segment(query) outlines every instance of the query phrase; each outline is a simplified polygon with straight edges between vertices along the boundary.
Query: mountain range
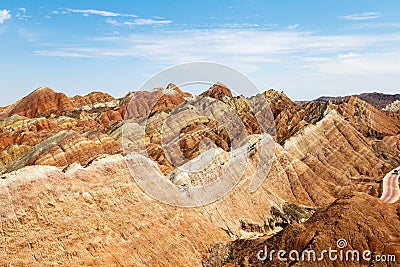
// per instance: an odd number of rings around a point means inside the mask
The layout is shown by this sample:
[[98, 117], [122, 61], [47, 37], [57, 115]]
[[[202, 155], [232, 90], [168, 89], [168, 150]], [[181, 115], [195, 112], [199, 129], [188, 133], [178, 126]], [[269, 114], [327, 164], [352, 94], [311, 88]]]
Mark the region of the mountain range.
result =
[[[0, 262], [5, 265], [26, 266], [34, 265], [89, 266], [310, 266], [369, 266], [364, 262], [324, 262], [276, 261], [268, 263], [257, 260], [257, 252], [267, 246], [276, 250], [299, 250], [334, 247], [338, 239], [347, 239], [348, 248], [371, 251], [375, 254], [392, 254], [400, 257], [400, 202], [386, 203], [378, 198], [382, 193], [382, 179], [389, 172], [400, 165], [400, 130], [399, 95], [367, 94], [337, 98], [323, 97], [313, 101], [297, 103], [283, 93], [272, 89], [251, 97], [234, 96], [224, 84], [216, 83], [199, 96], [184, 92], [173, 84], [147, 91], [130, 92], [120, 99], [105, 93], [94, 92], [84, 96], [69, 97], [48, 87], [39, 88], [15, 103], [0, 109], [0, 213], [1, 217]], [[163, 135], [168, 135], [168, 131], [179, 133], [179, 148], [189, 164], [211, 149], [203, 147], [205, 138], [213, 142], [217, 160], [211, 162], [209, 168], [221, 173], [233, 145], [225, 126], [204, 116], [193, 120], [181, 129], [177, 123], [166, 124], [168, 117], [182, 109], [196, 105], [198, 99], [217, 100], [227, 105], [242, 122], [247, 133], [255, 139], [262, 134], [256, 115], [249, 107], [251, 103], [260, 103], [264, 98], [270, 109], [274, 126], [274, 159], [260, 187], [251, 193], [248, 189], [259, 162], [258, 156], [250, 156], [239, 184], [222, 199], [204, 206], [189, 208], [168, 205], [150, 197], [134, 180], [126, 161], [127, 152], [124, 146], [124, 124], [129, 118], [136, 128], [129, 137], [130, 144], [135, 145], [136, 135], [145, 134], [145, 153], [157, 170], [177, 186], [197, 186], [213, 182], [215, 177], [206, 172], [176, 180], [180, 171], [165, 152]], [[250, 155], [256, 155], [262, 145], [256, 141], [248, 149]]]
[[[369, 103], [373, 105], [379, 109], [383, 109], [385, 108], [394, 102], [399, 101], [400, 99], [400, 94], [392, 94], [394, 95], [374, 92], [375, 93], [365, 93], [353, 95], [351, 96], [356, 97]], [[318, 98], [312, 101], [321, 102], [327, 102], [325, 101], [338, 102], [343, 101], [346, 97], [347, 96], [341, 97], [334, 97], [324, 96]]]

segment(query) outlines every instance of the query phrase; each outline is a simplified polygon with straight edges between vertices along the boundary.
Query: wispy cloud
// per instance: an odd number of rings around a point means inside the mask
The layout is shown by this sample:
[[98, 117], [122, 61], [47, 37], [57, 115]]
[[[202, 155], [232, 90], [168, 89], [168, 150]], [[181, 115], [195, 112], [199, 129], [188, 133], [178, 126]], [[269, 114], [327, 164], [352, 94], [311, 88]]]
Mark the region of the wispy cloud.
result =
[[5, 23], [3, 22], [11, 18], [11, 15], [10, 10], [2, 9], [4, 10], [0, 10], [0, 24]]
[[70, 52], [73, 57], [81, 56], [85, 57], [132, 57], [172, 63], [178, 63], [191, 60], [235, 60], [242, 63], [251, 63], [274, 62], [293, 58], [294, 56], [329, 57], [333, 55], [349, 53], [347, 51], [361, 52], [365, 50], [376, 51], [390, 47], [397, 47], [400, 41], [399, 33], [372, 35], [323, 35], [312, 32], [302, 31], [269, 31], [248, 29], [248, 30], [217, 29], [216, 30], [159, 31], [152, 33], [141, 33], [125, 36], [101, 37], [88, 41], [93, 45], [72, 47], [61, 46], [52, 50], [38, 50], [34, 53], [39, 55], [68, 57]]
[[103, 10], [91, 9], [75, 9], [67, 8], [66, 11], [72, 13], [79, 13], [83, 15], [83, 16], [96, 15], [107, 17], [137, 17], [136, 15], [130, 14], [117, 13]]
[[378, 12], [367, 12], [363, 13], [354, 14], [342, 16], [337, 17], [340, 19], [347, 20], [365, 20], [376, 19], [381, 17], [381, 14]]
[[292, 24], [294, 25], [290, 25], [286, 28], [289, 30], [295, 30], [299, 28], [300, 26], [300, 24]]
[[400, 23], [374, 23], [367, 22], [363, 23], [356, 23], [348, 26], [344, 29], [353, 30], [367, 30], [383, 28], [387, 29], [392, 28], [400, 28]]
[[[129, 35], [100, 37], [86, 40], [84, 44], [71, 45], [65, 44], [47, 46], [34, 52], [38, 56], [105, 59], [114, 58], [134, 58], [154, 67], [160, 69], [176, 64], [193, 61], [211, 61], [229, 65], [251, 76], [260, 85], [270, 88], [282, 89], [288, 92], [290, 96], [296, 99], [315, 98], [319, 96], [324, 89], [325, 94], [336, 95], [354, 93], [359, 90], [382, 88], [389, 88], [393, 91], [398, 81], [400, 54], [400, 32], [385, 33], [324, 35], [319, 32], [313, 32], [294, 30], [285, 30], [277, 31], [253, 29], [209, 29], [205, 30], [189, 30], [171, 31], [160, 30], [144, 33], [137, 33]], [[308, 95], [304, 94], [305, 90], [309, 90]]]
[[22, 20], [28, 20], [29, 17], [30, 19], [30, 16], [26, 15], [26, 10], [27, 12], [26, 8], [22, 7], [17, 9], [19, 10], [17, 11], [19, 11], [15, 16], [17, 19]]
[[168, 24], [172, 22], [171, 20], [161, 20], [145, 19], [136, 19], [133, 24], [134, 25], [153, 25], [164, 24]]
[[87, 55], [82, 53], [69, 51], [57, 50], [52, 51], [48, 50], [44, 50], [46, 51], [34, 51], [35, 54], [41, 56], [61, 57], [80, 58], [90, 58], [94, 56]]
[[392, 52], [370, 53], [366, 53], [362, 54], [354, 53], [350, 52], [346, 54], [339, 54], [335, 57], [325, 58], [325, 60], [319, 64], [315, 65], [314, 71], [318, 73], [324, 73], [346, 75], [356, 74], [357, 75], [361, 75], [398, 74], [400, 71], [400, 65], [396, 62], [400, 62], [400, 55], [399, 51], [390, 51]]
[[106, 23], [116, 26], [121, 26], [120, 22], [119, 22], [116, 20], [111, 18], [107, 18], [105, 21]]
[[116, 19], [110, 18], [105, 19], [106, 23], [116, 26], [122, 27], [123, 26], [128, 26], [128, 27], [144, 25], [163, 25], [172, 23], [172, 21], [170, 20], [163, 20], [143, 19], [136, 19], [132, 21], [123, 21], [121, 22], [116, 20]]

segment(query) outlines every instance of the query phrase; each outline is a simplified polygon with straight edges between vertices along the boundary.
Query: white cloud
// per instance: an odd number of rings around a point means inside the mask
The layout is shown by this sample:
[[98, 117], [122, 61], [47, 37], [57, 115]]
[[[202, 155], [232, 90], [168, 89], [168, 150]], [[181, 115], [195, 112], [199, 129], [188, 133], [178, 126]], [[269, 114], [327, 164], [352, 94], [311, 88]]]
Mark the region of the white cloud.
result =
[[381, 14], [378, 12], [367, 12], [363, 13], [354, 14], [342, 16], [337, 17], [340, 19], [347, 20], [365, 20], [376, 19], [381, 17]]
[[289, 30], [295, 30], [299, 28], [300, 24], [292, 24], [294, 25], [290, 25], [286, 28]]
[[9, 10], [3, 9], [5, 10], [0, 10], [0, 24], [5, 23], [3, 22], [11, 18], [11, 15], [10, 10]]
[[223, 24], [223, 26], [224, 28], [239, 29], [251, 28], [260, 27], [260, 25], [259, 24], [245, 23], [225, 23], [227, 24]]
[[117, 20], [109, 18], [108, 18], [104, 21], [106, 21], [106, 23], [116, 26], [120, 26], [120, 24]]
[[159, 25], [172, 23], [172, 21], [170, 20], [163, 20], [143, 19], [136, 19], [133, 21], [128, 21], [120, 22], [116, 20], [111, 18], [108, 18], [104, 21], [106, 21], [106, 23], [116, 26], [121, 26], [119, 27], [126, 26], [130, 27], [134, 26], [149, 25]]
[[[137, 17], [136, 15], [130, 14], [115, 13], [113, 12], [103, 10], [89, 9], [72, 9], [68, 8], [67, 11], [73, 13], [79, 13], [85, 15], [83, 16], [96, 15], [107, 17]], [[55, 12], [54, 10], [53, 12]]]
[[367, 30], [383, 28], [387, 29], [394, 28], [400, 28], [400, 23], [357, 23], [348, 26], [344, 29], [353, 30]]
[[24, 14], [17, 13], [15, 17], [20, 20], [26, 20], [31, 17]]
[[[400, 70], [400, 32], [395, 30], [390, 33], [348, 34], [333, 34], [327, 35], [315, 32], [296, 30], [268, 30], [247, 28], [239, 29], [168, 30], [113, 36], [104, 36], [86, 40], [85, 44], [53, 44], [36, 50], [35, 55], [42, 56], [84, 58], [136, 58], [157, 66], [156, 70], [179, 63], [194, 61], [211, 61], [229, 65], [250, 75], [255, 82], [264, 88], [274, 88], [286, 91], [293, 99], [315, 98], [323, 94], [334, 95], [354, 93], [369, 90], [395, 90], [400, 82], [399, 74]], [[123, 23], [114, 18], [109, 18], [108, 23]]]
[[145, 19], [136, 19], [133, 24], [134, 25], [153, 25], [164, 24], [168, 24], [172, 22], [171, 20], [161, 20]]
[[[167, 66], [192, 61], [213, 61], [230, 65], [253, 75], [259, 75], [262, 84], [277, 88], [290, 88], [298, 90], [313, 86], [317, 89], [320, 84], [310, 84], [310, 80], [317, 81], [324, 85], [328, 84], [332, 90], [337, 86], [347, 86], [342, 88], [350, 89], [349, 86], [363, 84], [368, 88], [368, 83], [375, 85], [388, 79], [386, 75], [398, 76], [400, 72], [400, 51], [394, 48], [400, 47], [400, 34], [396, 32], [389, 34], [352, 35], [323, 35], [318, 33], [302, 31], [272, 31], [248, 29], [240, 30], [215, 29], [211, 30], [159, 31], [155, 33], [144, 33], [125, 36], [112, 36], [95, 38], [88, 41], [89, 46], [84, 45], [68, 46], [62, 45], [53, 48], [35, 51], [35, 55], [59, 57], [90, 58], [128, 57], [141, 59]], [[351, 80], [351, 74], [359, 77], [359, 84]], [[296, 78], [287, 80], [283, 72]], [[373, 55], [370, 51], [376, 51]], [[299, 79], [298, 83], [293, 81]]]
[[[390, 46], [394, 47], [399, 46], [400, 38], [399, 33], [374, 35], [320, 35], [312, 32], [298, 31], [274, 31], [252, 30], [229, 30], [217, 29], [210, 30], [167, 31], [152, 33], [135, 34], [123, 37], [102, 37], [91, 40], [95, 45], [83, 49], [77, 45], [74, 49], [91, 56], [138, 56], [149, 59], [182, 61], [187, 57], [193, 57], [211, 60], [216, 58], [227, 57], [243, 58], [247, 62], [259, 62], [275, 60], [284, 56], [292, 56], [300, 53], [303, 57], [309, 55], [316, 57], [327, 54], [344, 54], [354, 50], [354, 54], [359, 49], [375, 49], [379, 47]], [[108, 42], [113, 42], [113, 49], [103, 49]], [[116, 20], [108, 19], [108, 23], [120, 25]], [[63, 47], [69, 51], [72, 47]]]
[[360, 56], [360, 54], [352, 52], [347, 52], [349, 53], [338, 54], [338, 58], [352, 58]]
[[25, 14], [26, 12], [26, 8], [22, 7], [17, 9], [19, 10], [17, 11], [20, 11], [14, 16], [19, 20], [29, 20], [27, 19], [31, 17]]
[[60, 57], [64, 57], [81, 58], [90, 58], [91, 56], [80, 53], [64, 51], [34, 51], [34, 54], [41, 56], [45, 56]]
[[395, 51], [391, 52], [371, 53], [358, 54], [356, 53], [340, 54], [336, 57], [332, 57], [328, 58], [321, 64], [315, 65], [315, 70], [319, 73], [331, 74], [350, 75], [358, 75], [365, 74], [369, 75], [390, 74], [396, 74], [400, 73], [400, 65], [397, 63], [400, 62], [400, 51]]

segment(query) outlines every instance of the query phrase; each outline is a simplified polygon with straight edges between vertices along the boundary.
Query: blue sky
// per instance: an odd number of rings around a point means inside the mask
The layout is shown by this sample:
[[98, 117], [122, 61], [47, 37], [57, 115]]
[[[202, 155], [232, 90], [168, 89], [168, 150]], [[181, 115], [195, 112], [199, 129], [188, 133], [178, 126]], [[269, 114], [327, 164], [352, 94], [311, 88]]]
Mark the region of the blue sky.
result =
[[391, 1], [353, 0], [318, 1], [314, 0], [302, 1], [295, 0], [271, 1], [243, 0], [229, 1], [186, 1], [180, 0], [146, 1], [0, 1], [0, 74], [1, 90], [0, 105], [6, 106], [40, 86], [48, 85], [71, 96], [97, 90], [108, 92], [117, 97], [137, 89], [147, 78], [171, 65], [193, 61], [211, 61], [229, 65], [245, 73], [263, 90], [273, 88], [285, 92], [294, 100], [312, 99], [322, 95], [343, 95], [355, 93], [377, 91], [398, 94], [400, 86], [400, 2], [396, 0]]

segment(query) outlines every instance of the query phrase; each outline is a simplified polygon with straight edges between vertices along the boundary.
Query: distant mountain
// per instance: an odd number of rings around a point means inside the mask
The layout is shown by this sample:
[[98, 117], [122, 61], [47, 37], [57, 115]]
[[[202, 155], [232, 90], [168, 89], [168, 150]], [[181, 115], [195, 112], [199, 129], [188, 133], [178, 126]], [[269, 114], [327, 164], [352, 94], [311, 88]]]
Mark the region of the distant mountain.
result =
[[[372, 93], [364, 93], [356, 95], [351, 95], [365, 101], [380, 109], [384, 108], [393, 102], [397, 100], [400, 100], [400, 94], [395, 94], [393, 95], [374, 92]], [[330, 97], [332, 96], [322, 96], [312, 101], [319, 102], [329, 102], [327, 101], [336, 102], [341, 102], [349, 96]]]

